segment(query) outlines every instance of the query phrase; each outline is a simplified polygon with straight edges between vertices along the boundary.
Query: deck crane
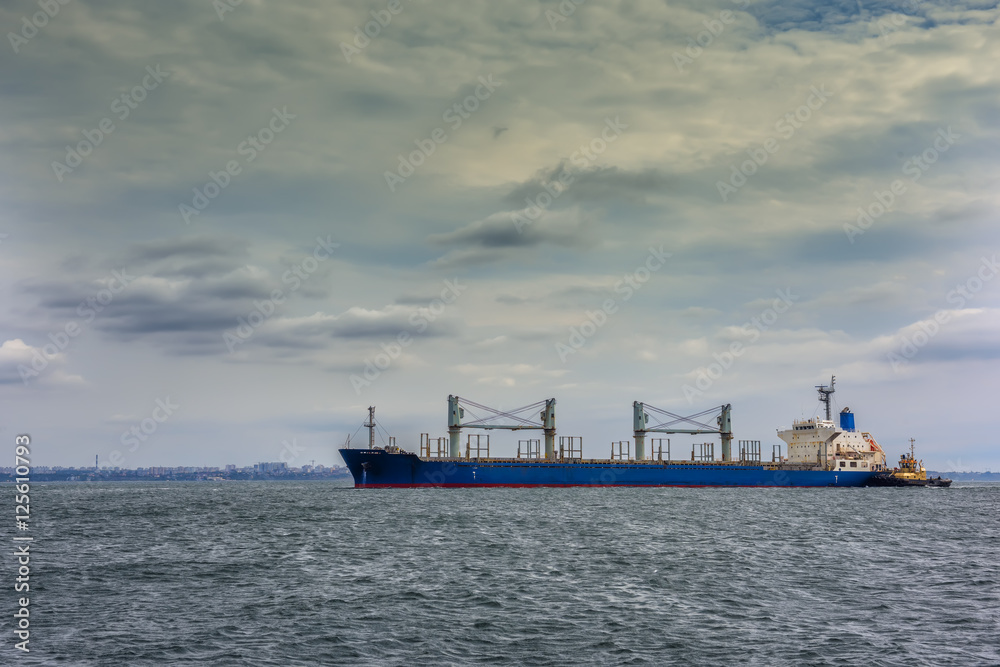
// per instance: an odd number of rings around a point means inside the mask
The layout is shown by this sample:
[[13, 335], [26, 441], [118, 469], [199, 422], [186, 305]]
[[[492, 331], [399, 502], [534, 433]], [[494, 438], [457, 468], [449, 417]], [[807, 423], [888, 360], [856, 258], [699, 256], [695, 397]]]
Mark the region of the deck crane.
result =
[[[731, 405], [727, 404], [709, 409], [690, 416], [682, 416], [636, 401], [633, 404], [633, 423], [635, 443], [635, 458], [642, 461], [645, 457], [645, 437], [646, 433], [720, 434], [722, 441], [722, 461], [732, 461], [731, 450], [732, 437], [731, 414]], [[710, 424], [698, 420], [718, 412], [716, 419], [717, 427], [713, 428]], [[668, 418], [660, 423], [649, 427], [650, 417], [647, 410], [656, 414], [658, 418]]]
[[[543, 430], [545, 442], [545, 460], [555, 460], [555, 399], [551, 398], [509, 411], [500, 411], [454, 395], [448, 395], [449, 457], [460, 458], [460, 434], [462, 428], [518, 430]], [[490, 422], [499, 419], [510, 420], [513, 424], [499, 424]], [[463, 422], [467, 408], [473, 419]], [[539, 416], [531, 420], [527, 415], [533, 415], [540, 409]], [[477, 411], [487, 413], [483, 418], [476, 415]]]

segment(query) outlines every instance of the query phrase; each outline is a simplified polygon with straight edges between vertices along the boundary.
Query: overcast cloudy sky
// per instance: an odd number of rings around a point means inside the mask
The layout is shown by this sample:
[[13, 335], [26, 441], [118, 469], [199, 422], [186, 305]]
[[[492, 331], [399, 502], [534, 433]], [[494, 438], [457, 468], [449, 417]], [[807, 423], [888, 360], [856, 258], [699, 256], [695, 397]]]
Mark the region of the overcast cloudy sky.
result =
[[[0, 156], [0, 401], [4, 434], [31, 433], [38, 465], [92, 465], [95, 454], [124, 466], [248, 464], [265, 459], [340, 464], [336, 448], [360, 425], [370, 404], [403, 447], [415, 449], [419, 432], [445, 435], [448, 393], [506, 409], [556, 396], [559, 434], [584, 436], [585, 456], [606, 456], [610, 441], [631, 438], [631, 401], [689, 413], [732, 402], [735, 437], [777, 443], [774, 430], [818, 411], [814, 386], [837, 376], [837, 409], [849, 406], [895, 459], [912, 436], [929, 467], [946, 470], [1000, 468], [996, 422], [999, 358], [1000, 45], [996, 2], [616, 1], [217, 1], [13, 0], [1, 3]], [[519, 435], [497, 434], [493, 453], [512, 453]]]

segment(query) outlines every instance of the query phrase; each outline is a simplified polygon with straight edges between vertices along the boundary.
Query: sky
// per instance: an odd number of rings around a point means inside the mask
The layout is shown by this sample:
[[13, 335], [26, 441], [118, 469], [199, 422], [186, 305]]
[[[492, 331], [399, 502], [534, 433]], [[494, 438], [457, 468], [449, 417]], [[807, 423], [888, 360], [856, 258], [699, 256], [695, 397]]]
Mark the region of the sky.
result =
[[[449, 393], [506, 411], [554, 396], [558, 434], [582, 436], [585, 457], [608, 456], [611, 442], [631, 439], [633, 400], [684, 415], [731, 403], [735, 439], [761, 440], [766, 455], [792, 421], [821, 413], [815, 387], [836, 376], [835, 410], [849, 407], [895, 460], [912, 439], [929, 469], [1000, 470], [995, 411], [1000, 379], [1000, 228], [1000, 10], [995, 2], [532, 1], [199, 1], [16, 0], [0, 3], [0, 200], [0, 439], [30, 433], [34, 465], [199, 466], [262, 462], [342, 464], [337, 451], [365, 420], [368, 406], [401, 447], [416, 451], [419, 435], [445, 436]], [[532, 432], [494, 432], [491, 453], [509, 456]]]

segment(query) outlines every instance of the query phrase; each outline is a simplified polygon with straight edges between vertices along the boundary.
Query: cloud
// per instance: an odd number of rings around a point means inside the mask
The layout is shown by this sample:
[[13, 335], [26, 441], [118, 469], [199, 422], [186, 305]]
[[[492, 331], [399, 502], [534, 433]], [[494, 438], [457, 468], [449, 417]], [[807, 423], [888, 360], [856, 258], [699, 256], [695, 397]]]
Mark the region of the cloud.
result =
[[215, 237], [203, 235], [175, 238], [163, 238], [133, 245], [126, 256], [126, 261], [130, 264], [151, 262], [168, 258], [199, 259], [222, 257], [247, 257], [249, 242], [245, 239]]
[[267, 299], [274, 286], [267, 273], [253, 267], [245, 267], [222, 275], [196, 280], [189, 278], [169, 278], [150, 275], [138, 275], [110, 296], [107, 302], [94, 300], [102, 291], [102, 282], [53, 281], [25, 286], [24, 292], [38, 297], [40, 305], [50, 310], [52, 317], [60, 319], [79, 319], [86, 316], [94, 322], [93, 327], [119, 338], [129, 340], [141, 334], [175, 334], [185, 332], [219, 331], [235, 322], [238, 315], [245, 315], [255, 299]]
[[653, 168], [631, 171], [615, 165], [580, 168], [563, 161], [553, 167], [540, 170], [528, 180], [518, 184], [502, 199], [509, 205], [524, 207], [536, 201], [540, 194], [549, 192], [549, 188], [556, 188], [561, 176], [565, 180], [571, 179], [556, 201], [561, 206], [576, 202], [612, 202], [618, 199], [641, 204], [649, 194], [669, 192], [683, 193], [678, 187], [679, 179], [670, 176], [659, 169]]
[[[338, 372], [352, 372], [364, 367], [363, 356], [373, 348], [378, 351], [377, 342], [395, 343], [403, 333], [412, 340], [457, 339], [463, 328], [461, 321], [452, 316], [424, 307], [390, 305], [380, 309], [369, 309], [353, 307], [339, 314], [315, 313], [305, 316], [283, 316], [270, 318], [262, 324], [239, 347], [239, 361], [254, 361], [298, 363], [321, 361], [327, 369]], [[262, 357], [257, 355], [257, 350], [271, 353]]]
[[554, 212], [543, 211], [528, 225], [515, 225], [514, 212], [495, 213], [487, 218], [473, 222], [452, 232], [433, 235], [427, 239], [432, 244], [457, 247], [431, 263], [438, 268], [455, 268], [514, 259], [529, 249], [547, 245], [565, 248], [586, 248], [594, 243], [593, 224], [580, 208]]
[[459, 365], [454, 369], [460, 374], [474, 376], [476, 384], [501, 387], [528, 386], [540, 384], [548, 379], [563, 377], [568, 371], [564, 369], [546, 369], [540, 366], [522, 363], [484, 364], [467, 363]]
[[36, 347], [27, 344], [21, 339], [5, 340], [0, 347], [0, 385], [15, 385], [51, 387], [74, 387], [86, 385], [82, 376], [66, 373], [67, 356], [51, 344]]
[[[996, 335], [1000, 327], [1000, 308], [971, 308], [958, 310], [943, 310], [930, 317], [900, 328], [891, 338], [889, 348], [898, 363], [903, 365], [968, 361], [988, 362], [1000, 359], [1000, 341]], [[946, 321], [941, 322], [938, 317]]]

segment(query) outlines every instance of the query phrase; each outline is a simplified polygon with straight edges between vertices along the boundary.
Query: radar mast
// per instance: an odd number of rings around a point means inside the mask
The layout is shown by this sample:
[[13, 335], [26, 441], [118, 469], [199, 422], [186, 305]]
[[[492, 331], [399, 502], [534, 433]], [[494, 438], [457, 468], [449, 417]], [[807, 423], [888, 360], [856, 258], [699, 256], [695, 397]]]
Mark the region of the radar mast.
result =
[[825, 413], [827, 421], [831, 421], [831, 400], [830, 396], [835, 392], [834, 383], [835, 385], [835, 376], [831, 376], [831, 381], [829, 385], [821, 385], [815, 386], [819, 393], [819, 400], [825, 404]]

